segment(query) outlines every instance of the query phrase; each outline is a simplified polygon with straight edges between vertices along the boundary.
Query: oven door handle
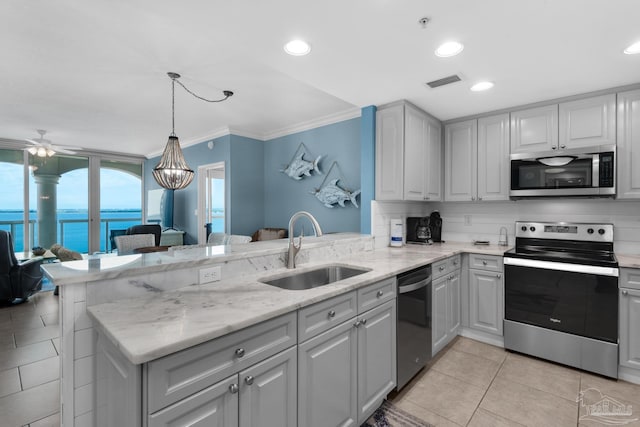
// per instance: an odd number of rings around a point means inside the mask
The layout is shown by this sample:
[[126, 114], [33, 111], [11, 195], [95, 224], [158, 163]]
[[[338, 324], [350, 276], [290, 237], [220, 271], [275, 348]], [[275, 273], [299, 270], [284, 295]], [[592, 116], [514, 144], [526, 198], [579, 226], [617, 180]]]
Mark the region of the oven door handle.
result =
[[504, 265], [508, 265], [517, 266], [537, 268], [552, 270], [571, 272], [600, 275], [603, 276], [619, 277], [619, 268], [586, 265], [556, 262], [538, 260], [515, 258], [504, 257]]
[[429, 276], [429, 277], [425, 279], [418, 282], [406, 284], [407, 285], [398, 286], [398, 294], [402, 294], [414, 291], [422, 288], [428, 286], [431, 282], [431, 276]]

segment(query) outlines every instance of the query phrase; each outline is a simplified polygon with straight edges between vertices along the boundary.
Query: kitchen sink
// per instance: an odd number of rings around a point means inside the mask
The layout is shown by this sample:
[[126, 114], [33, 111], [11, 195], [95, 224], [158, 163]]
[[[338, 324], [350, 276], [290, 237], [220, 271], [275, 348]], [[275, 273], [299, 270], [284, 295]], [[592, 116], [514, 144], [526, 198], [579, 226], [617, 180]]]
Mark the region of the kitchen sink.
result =
[[259, 281], [262, 283], [288, 290], [305, 290], [329, 284], [371, 271], [366, 269], [341, 265], [330, 265], [311, 270], [300, 272], [295, 272], [291, 274], [270, 279], [268, 278]]

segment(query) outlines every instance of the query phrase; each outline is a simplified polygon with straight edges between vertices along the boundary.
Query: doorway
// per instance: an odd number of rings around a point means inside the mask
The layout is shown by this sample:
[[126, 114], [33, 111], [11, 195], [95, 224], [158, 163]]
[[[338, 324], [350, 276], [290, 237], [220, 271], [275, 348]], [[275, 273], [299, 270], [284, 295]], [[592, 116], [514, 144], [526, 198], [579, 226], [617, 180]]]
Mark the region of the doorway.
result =
[[[218, 162], [213, 164], [203, 165], [198, 168], [198, 243], [203, 244], [207, 243], [207, 232], [224, 233], [228, 231], [228, 212], [226, 204], [225, 177], [225, 162]], [[212, 224], [208, 227], [205, 225]]]

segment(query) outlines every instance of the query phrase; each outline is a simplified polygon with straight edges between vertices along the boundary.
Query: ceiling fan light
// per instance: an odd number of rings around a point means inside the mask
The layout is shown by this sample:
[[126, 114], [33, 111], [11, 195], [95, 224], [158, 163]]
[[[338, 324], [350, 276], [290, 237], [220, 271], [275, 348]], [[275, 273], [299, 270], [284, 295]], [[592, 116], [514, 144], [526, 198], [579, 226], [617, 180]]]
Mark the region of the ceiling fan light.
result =
[[48, 157], [52, 157], [55, 153], [55, 151], [51, 149], [46, 149], [46, 154]]
[[29, 147], [27, 150], [30, 154], [35, 156], [36, 155], [38, 151], [37, 147]]
[[36, 153], [38, 157], [46, 157], [47, 155], [47, 150], [43, 147], [38, 147]]

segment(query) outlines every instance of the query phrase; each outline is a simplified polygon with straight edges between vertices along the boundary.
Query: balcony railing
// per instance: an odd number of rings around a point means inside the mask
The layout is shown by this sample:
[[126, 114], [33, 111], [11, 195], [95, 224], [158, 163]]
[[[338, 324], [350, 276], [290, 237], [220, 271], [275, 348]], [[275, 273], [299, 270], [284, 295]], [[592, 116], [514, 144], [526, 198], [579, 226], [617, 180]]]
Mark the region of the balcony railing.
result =
[[[105, 218], [101, 219], [100, 245], [100, 251], [108, 252], [113, 249], [110, 242], [110, 231], [114, 229], [125, 229], [132, 225], [141, 223], [141, 217], [135, 217], [133, 218]], [[25, 252], [33, 247], [36, 235], [35, 230], [35, 220], [29, 220], [29, 244], [23, 247], [23, 221], [17, 220], [0, 221], [0, 229], [8, 229], [12, 234], [16, 250], [22, 247]], [[84, 246], [80, 248], [70, 245], [69, 247], [74, 250], [79, 250], [82, 252], [87, 252], [88, 244], [88, 219], [59, 219], [58, 243], [65, 247], [65, 232], [68, 233], [72, 224], [87, 224], [86, 230], [83, 242]], [[121, 224], [120, 228], [115, 224]]]

